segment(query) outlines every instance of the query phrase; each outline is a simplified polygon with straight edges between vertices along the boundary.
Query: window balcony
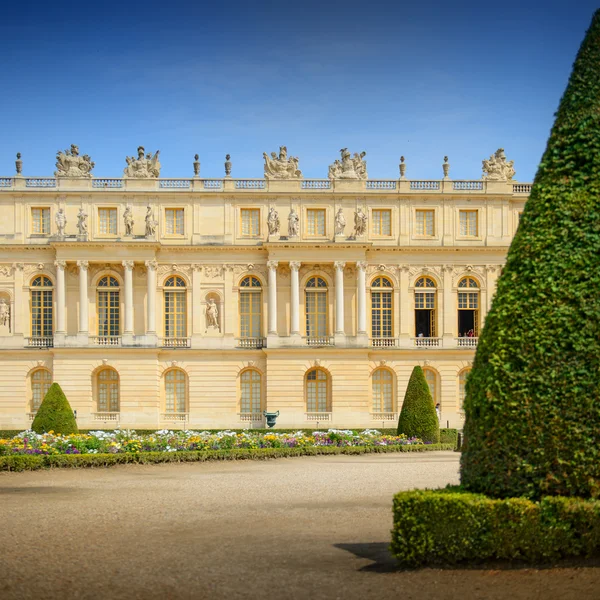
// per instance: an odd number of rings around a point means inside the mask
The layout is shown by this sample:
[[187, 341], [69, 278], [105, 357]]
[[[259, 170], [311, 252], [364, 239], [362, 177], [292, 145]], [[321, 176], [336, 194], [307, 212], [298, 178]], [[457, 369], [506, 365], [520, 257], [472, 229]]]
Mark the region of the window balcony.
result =
[[373, 421], [377, 421], [381, 422], [390, 421], [397, 422], [399, 413], [397, 412], [374, 412], [370, 414]]
[[262, 422], [264, 418], [262, 412], [245, 412], [241, 413], [238, 413], [240, 422], [250, 422], [254, 423], [258, 422]]
[[393, 348], [399, 346], [399, 341], [397, 338], [389, 337], [374, 337], [370, 339], [370, 346], [374, 348]]
[[93, 421], [114, 422], [118, 422], [120, 413], [118, 412], [98, 412], [92, 413]]
[[29, 337], [25, 338], [27, 347], [38, 348], [52, 348], [54, 345], [54, 337]]
[[313, 347], [320, 347], [335, 346], [335, 338], [331, 336], [319, 336], [315, 337], [311, 336], [302, 337], [306, 346]]
[[442, 347], [442, 342], [441, 338], [435, 337], [416, 337], [412, 338], [414, 347], [424, 347], [428, 348], [435, 347]]
[[187, 337], [168, 337], [161, 339], [161, 346], [165, 348], [189, 348], [191, 345], [191, 338]]
[[121, 346], [121, 336], [89, 336], [89, 341], [90, 345], [96, 346], [109, 347], [117, 347]]
[[182, 422], [184, 423], [188, 421], [189, 413], [187, 412], [168, 412], [161, 414], [161, 421]]
[[328, 422], [332, 420], [332, 412], [308, 412], [305, 413], [307, 421], [324, 422]]
[[257, 349], [263, 348], [267, 346], [266, 338], [258, 337], [246, 337], [244, 338], [239, 338], [236, 340], [238, 348]]
[[460, 348], [477, 348], [478, 337], [457, 337], [457, 346]]

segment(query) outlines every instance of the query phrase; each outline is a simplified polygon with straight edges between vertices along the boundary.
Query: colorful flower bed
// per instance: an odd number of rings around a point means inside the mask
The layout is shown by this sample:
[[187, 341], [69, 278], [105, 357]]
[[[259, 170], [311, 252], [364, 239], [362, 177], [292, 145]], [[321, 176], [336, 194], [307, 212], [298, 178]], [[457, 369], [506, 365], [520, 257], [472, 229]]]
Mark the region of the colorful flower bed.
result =
[[85, 434], [59, 435], [52, 432], [40, 435], [30, 430], [21, 433], [11, 439], [0, 439], [0, 456], [29, 455], [86, 454], [108, 454], [242, 449], [277, 448], [338, 447], [362, 447], [420, 445], [424, 443], [418, 438], [407, 438], [403, 435], [399, 436], [383, 435], [378, 431], [369, 429], [359, 432], [331, 429], [325, 432], [317, 431], [310, 434], [300, 431], [293, 433], [262, 433], [222, 431], [216, 433], [193, 431], [179, 431], [163, 430], [150, 434], [136, 434], [134, 430], [96, 431]]

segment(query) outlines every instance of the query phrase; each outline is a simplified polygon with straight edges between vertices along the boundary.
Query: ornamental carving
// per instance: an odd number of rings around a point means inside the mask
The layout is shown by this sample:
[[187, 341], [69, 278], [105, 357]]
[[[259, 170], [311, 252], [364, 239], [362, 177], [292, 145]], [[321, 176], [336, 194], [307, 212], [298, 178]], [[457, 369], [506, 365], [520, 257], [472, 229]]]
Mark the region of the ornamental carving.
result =
[[460, 280], [467, 276], [473, 276], [479, 284], [479, 288], [482, 289], [486, 288], [485, 284], [486, 266], [476, 266], [469, 265], [465, 266], [454, 267], [453, 273], [452, 284], [454, 288], [457, 288]]
[[511, 181], [515, 174], [514, 165], [514, 161], [507, 161], [504, 153], [504, 149], [500, 148], [487, 160], [482, 160], [483, 180]]
[[13, 273], [13, 269], [12, 265], [0, 265], [0, 275], [4, 277], [11, 277]]
[[[420, 276], [433, 276], [439, 280], [437, 281], [442, 281], [442, 267], [438, 266], [425, 265], [421, 266], [414, 266], [410, 268], [409, 272], [411, 279]], [[410, 285], [414, 285], [414, 281], [413, 283]]]
[[57, 160], [56, 165], [57, 170], [54, 173], [56, 177], [79, 177], [92, 178], [91, 172], [95, 164], [88, 155], [79, 156], [79, 147], [73, 143], [70, 148], [62, 152], [59, 150], [56, 157]]
[[[53, 273], [54, 271], [50, 265], [46, 265], [43, 263], [38, 263], [34, 265], [32, 264], [25, 265], [23, 268], [24, 277], [27, 278], [34, 274], [34, 273], [38, 273], [44, 271]], [[0, 268], [0, 274], [4, 271]]]
[[346, 147], [340, 150], [341, 160], [337, 159], [329, 167], [328, 175], [329, 179], [356, 179], [366, 180], [368, 177], [365, 157], [367, 152], [355, 153], [353, 157]]
[[298, 168], [299, 159], [296, 157], [287, 157], [287, 150], [286, 146], [280, 146], [279, 157], [275, 152], [271, 152], [270, 158], [266, 152], [262, 154], [265, 161], [264, 170], [266, 179], [298, 179], [302, 178], [302, 173]]
[[158, 178], [160, 175], [160, 170], [161, 166], [159, 160], [159, 150], [153, 156], [151, 153], [145, 154], [145, 148], [141, 146], [137, 150], [138, 154], [137, 158], [133, 157], [126, 157], [127, 168], [125, 168], [123, 173], [125, 178]]
[[214, 279], [222, 277], [223, 273], [223, 267], [219, 266], [203, 266], [203, 270], [206, 277]]
[[187, 275], [191, 272], [191, 265], [180, 265], [175, 263], [168, 265], [159, 265], [156, 269], [157, 275], [161, 276], [170, 273], [181, 273]]

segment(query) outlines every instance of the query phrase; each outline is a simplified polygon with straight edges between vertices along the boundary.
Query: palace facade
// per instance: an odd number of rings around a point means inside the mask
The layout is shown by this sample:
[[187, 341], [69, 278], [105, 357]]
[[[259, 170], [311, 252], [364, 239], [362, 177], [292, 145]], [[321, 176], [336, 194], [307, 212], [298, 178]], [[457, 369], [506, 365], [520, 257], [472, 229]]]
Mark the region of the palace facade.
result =
[[351, 156], [347, 149], [329, 168], [328, 179], [305, 179], [285, 147], [265, 158], [265, 176], [261, 179], [233, 179], [227, 157], [224, 179], [201, 179], [197, 156], [190, 179], [161, 179], [158, 153], [128, 157], [122, 179], [98, 179], [90, 175], [94, 164], [75, 147], [58, 154], [55, 177], [23, 177], [20, 155], [15, 176], [0, 179], [0, 429], [27, 428], [51, 382], [59, 382], [75, 411], [80, 428], [235, 428], [264, 426], [263, 411], [279, 412], [277, 427], [391, 427], [396, 420], [413, 366], [422, 365], [444, 426], [461, 427], [464, 386], [500, 271], [532, 185], [513, 182], [514, 169], [501, 150], [484, 162], [481, 180], [452, 181], [446, 159], [441, 180], [407, 180], [403, 158], [398, 179], [368, 180], [364, 153]]

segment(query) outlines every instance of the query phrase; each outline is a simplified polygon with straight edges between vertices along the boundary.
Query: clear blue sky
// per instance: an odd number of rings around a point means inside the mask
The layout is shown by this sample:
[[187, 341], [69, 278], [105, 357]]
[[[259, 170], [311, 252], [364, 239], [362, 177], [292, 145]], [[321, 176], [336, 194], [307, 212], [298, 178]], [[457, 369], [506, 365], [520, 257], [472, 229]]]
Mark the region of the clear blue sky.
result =
[[7, 2], [0, 23], [0, 54], [2, 61], [0, 175], [12, 175], [16, 151], [23, 153], [25, 175], [52, 175], [56, 151], [75, 143], [96, 162], [95, 176], [118, 177], [140, 143], [149, 151], [161, 150], [162, 177], [191, 177], [193, 154], [200, 154], [202, 177], [222, 177], [225, 153], [232, 154], [233, 177], [263, 177], [262, 153], [287, 144], [289, 154], [299, 157], [305, 177], [327, 177], [327, 168], [343, 146], [356, 153], [366, 149], [369, 178], [397, 178], [399, 157], [405, 154], [408, 178], [440, 178], [443, 155], [449, 155], [452, 179], [480, 177], [481, 161], [501, 146], [515, 163], [517, 181], [532, 181], [576, 53], [599, 0], [409, 1], [237, 1], [31, 2]]

